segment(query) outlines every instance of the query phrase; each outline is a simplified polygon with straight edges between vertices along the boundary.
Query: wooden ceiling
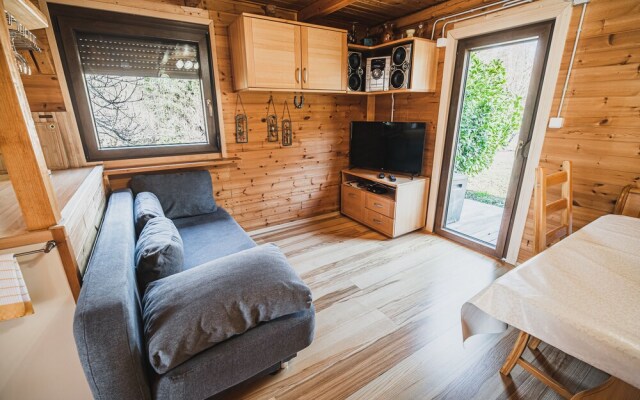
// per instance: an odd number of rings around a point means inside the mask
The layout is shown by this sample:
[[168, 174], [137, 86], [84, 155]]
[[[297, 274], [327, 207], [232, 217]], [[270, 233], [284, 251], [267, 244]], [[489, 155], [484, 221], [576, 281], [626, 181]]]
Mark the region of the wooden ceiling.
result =
[[317, 0], [251, 0], [252, 3], [264, 4], [272, 4], [279, 8], [291, 10], [298, 12], [299, 19], [315, 23], [345, 28], [350, 27], [353, 22], [358, 22], [360, 27], [374, 27], [384, 22], [408, 15], [443, 2], [447, 0]]

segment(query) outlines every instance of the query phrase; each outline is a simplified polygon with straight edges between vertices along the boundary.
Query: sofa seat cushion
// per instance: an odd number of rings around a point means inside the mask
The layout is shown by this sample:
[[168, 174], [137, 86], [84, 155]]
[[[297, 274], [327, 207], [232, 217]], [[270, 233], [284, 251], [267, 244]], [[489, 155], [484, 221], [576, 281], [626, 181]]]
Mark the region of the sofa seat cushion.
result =
[[152, 192], [158, 197], [166, 217], [172, 219], [206, 214], [215, 212], [217, 208], [213, 195], [213, 189], [210, 172], [206, 171], [187, 172], [153, 175], [139, 175], [133, 176], [130, 185], [135, 195], [141, 192]]
[[172, 221], [164, 217], [157, 217], [150, 220], [143, 229], [136, 245], [135, 254], [136, 269], [139, 285], [142, 290], [150, 283], [154, 281], [183, 271], [184, 261], [184, 255], [183, 242], [178, 231]]
[[157, 197], [152, 192], [141, 192], [135, 197], [134, 208], [134, 222], [136, 230], [136, 234], [139, 236], [148, 221], [156, 217], [163, 217], [165, 216], [161, 205]]
[[163, 374], [202, 352], [236, 335], [241, 334], [263, 322], [271, 321], [280, 317], [310, 309], [312, 304], [311, 291], [298, 276], [277, 246], [266, 244], [233, 254], [151, 283], [147, 288], [143, 301], [143, 320], [150, 364], [157, 373]]
[[188, 269], [209, 261], [245, 250], [256, 246], [255, 242], [248, 235], [224, 209], [218, 208], [215, 213], [193, 217], [176, 219], [174, 222], [183, 240], [185, 248], [185, 263], [184, 268]]

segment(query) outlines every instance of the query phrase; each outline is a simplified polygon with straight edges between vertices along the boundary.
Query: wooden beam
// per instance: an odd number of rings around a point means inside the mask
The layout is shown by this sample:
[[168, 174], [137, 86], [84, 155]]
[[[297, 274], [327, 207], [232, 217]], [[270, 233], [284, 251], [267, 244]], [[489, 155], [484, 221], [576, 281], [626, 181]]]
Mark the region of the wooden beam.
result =
[[320, 17], [328, 15], [337, 11], [355, 2], [357, 0], [318, 0], [298, 12], [298, 21], [305, 21], [315, 17]]
[[[46, 229], [57, 224], [60, 219], [60, 214], [38, 137], [19, 72], [15, 63], [5, 17], [0, 20], [0, 77], [0, 119], [2, 123], [0, 127], [0, 151], [3, 155], [3, 162], [7, 169], [28, 230], [37, 230]], [[3, 1], [0, 0], [0, 6], [4, 7]]]

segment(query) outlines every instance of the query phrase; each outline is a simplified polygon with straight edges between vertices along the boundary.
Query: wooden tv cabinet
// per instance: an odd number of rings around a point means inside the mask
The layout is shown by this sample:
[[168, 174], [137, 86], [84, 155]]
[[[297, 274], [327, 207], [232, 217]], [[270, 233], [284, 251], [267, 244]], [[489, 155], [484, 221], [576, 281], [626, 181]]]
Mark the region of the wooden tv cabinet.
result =
[[[403, 175], [395, 175], [397, 179], [394, 183], [388, 179], [389, 173], [385, 173], [385, 179], [378, 178], [379, 172], [361, 169], [342, 170], [341, 201], [341, 213], [387, 236], [393, 238], [424, 227], [426, 220], [426, 211], [430, 179], [426, 177], [411, 177]], [[374, 184], [387, 190], [385, 194], [375, 194], [362, 187], [358, 187], [358, 183], [363, 184]]]

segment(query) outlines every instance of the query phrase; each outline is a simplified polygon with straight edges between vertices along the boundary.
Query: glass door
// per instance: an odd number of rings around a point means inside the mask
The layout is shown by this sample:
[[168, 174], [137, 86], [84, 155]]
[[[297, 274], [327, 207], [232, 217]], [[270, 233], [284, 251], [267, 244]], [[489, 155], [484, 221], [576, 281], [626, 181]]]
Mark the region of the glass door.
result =
[[510, 231], [531, 137], [553, 24], [549, 21], [533, 25], [466, 39], [458, 43], [458, 47], [443, 166], [436, 218], [436, 233], [496, 257], [503, 258]]

